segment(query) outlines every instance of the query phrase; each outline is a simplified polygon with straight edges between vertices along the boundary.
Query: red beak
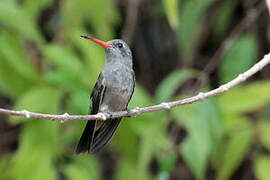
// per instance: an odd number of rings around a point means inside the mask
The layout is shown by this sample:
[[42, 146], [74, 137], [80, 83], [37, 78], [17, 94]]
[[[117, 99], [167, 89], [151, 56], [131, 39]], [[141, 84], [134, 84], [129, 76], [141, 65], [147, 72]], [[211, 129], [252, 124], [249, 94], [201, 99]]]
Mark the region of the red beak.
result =
[[79, 36], [82, 38], [90, 40], [103, 47], [104, 48], [112, 48], [112, 44], [108, 43], [105, 42], [97, 39], [86, 36]]

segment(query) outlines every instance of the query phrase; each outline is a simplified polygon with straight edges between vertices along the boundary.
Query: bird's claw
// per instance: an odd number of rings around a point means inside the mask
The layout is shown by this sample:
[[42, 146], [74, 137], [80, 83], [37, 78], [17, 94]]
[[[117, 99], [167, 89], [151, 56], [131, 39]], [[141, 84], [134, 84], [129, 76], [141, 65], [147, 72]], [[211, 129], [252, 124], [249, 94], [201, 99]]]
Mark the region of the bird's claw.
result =
[[113, 117], [113, 112], [109, 111], [107, 112], [105, 112], [109, 115], [109, 119], [112, 119]]
[[127, 113], [127, 117], [131, 117], [132, 115], [132, 113], [130, 109], [126, 108]]

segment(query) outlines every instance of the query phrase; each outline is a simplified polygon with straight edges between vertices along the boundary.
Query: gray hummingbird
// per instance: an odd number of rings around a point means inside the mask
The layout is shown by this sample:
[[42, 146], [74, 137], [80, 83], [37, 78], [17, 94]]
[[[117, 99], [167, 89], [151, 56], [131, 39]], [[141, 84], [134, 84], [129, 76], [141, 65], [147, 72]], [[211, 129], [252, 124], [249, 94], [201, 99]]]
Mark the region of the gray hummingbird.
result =
[[[125, 110], [129, 111], [127, 107], [130, 100], [133, 94], [135, 85], [135, 74], [133, 70], [132, 54], [130, 49], [128, 45], [123, 41], [119, 39], [115, 39], [107, 42], [105, 42], [89, 37], [85, 36], [81, 36], [81, 38], [87, 39], [92, 41], [101, 46], [105, 49], [105, 63], [101, 73], [99, 74], [98, 79], [92, 91], [90, 99], [91, 102], [89, 114], [106, 113], [110, 114], [114, 112]], [[88, 121], [77, 146], [75, 153], [78, 154], [86, 152], [95, 153], [105, 146], [111, 138], [116, 130], [122, 118], [112, 118], [105, 121], [100, 121], [92, 120]]]

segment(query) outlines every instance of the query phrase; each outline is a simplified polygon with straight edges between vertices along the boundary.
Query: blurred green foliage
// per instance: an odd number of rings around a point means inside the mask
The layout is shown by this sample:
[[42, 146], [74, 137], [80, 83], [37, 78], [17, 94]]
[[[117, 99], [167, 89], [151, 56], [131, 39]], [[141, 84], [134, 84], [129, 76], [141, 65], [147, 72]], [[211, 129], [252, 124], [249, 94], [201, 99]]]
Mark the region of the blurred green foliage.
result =
[[[53, 0], [44, 0], [40, 1], [28, 0], [18, 3], [14, 0], [1, 0], [0, 8], [0, 93], [15, 102], [15, 109], [55, 114], [53, 113], [88, 114], [90, 90], [93, 86], [103, 65], [104, 53], [102, 49], [81, 40], [79, 36], [86, 33], [85, 23], [92, 28], [93, 34], [102, 39], [108, 40], [115, 37], [114, 26], [119, 24], [121, 19], [113, 1], [101, 0], [91, 0], [91, 4], [85, 0], [71, 1], [61, 0], [60, 11], [56, 13], [46, 28], [57, 34], [57, 38], [47, 43], [36, 23], [40, 9], [52, 5]], [[224, 180], [229, 179], [242, 162], [249, 151], [252, 144], [259, 141], [263, 147], [270, 151], [270, 128], [269, 117], [265, 114], [260, 115], [255, 126], [251, 122], [251, 118], [248, 114], [266, 106], [270, 100], [270, 80], [264, 80], [245, 84], [231, 90], [217, 97], [201, 102], [174, 109], [169, 113], [163, 111], [145, 114], [122, 121], [118, 131], [107, 148], [117, 149], [117, 163], [115, 175], [115, 179], [152, 179], [149, 169], [149, 165], [153, 156], [157, 159], [159, 166], [157, 177], [161, 180], [168, 179], [177, 159], [177, 153], [181, 155], [196, 179], [204, 179], [209, 163], [213, 168], [217, 179]], [[44, 120], [10, 117], [10, 123], [23, 123], [18, 149], [15, 154], [5, 156], [0, 158], [0, 179], [61, 179], [60, 176], [73, 180], [98, 179], [102, 178], [101, 163], [97, 157], [88, 155], [74, 156], [73, 150], [79, 137], [85, 122], [70, 122], [63, 124]], [[213, 1], [209, 0], [190, 0], [186, 1], [168, 0], [163, 0], [164, 12], [178, 36], [179, 47], [184, 57], [188, 57], [192, 51], [194, 43], [198, 38], [198, 33], [202, 16]], [[258, 57], [256, 41], [253, 33], [248, 33], [234, 40], [231, 47], [224, 52], [219, 70], [219, 81], [223, 83], [230, 80], [253, 65]], [[166, 101], [174, 100], [177, 89], [188, 79], [197, 77], [201, 74], [195, 69], [174, 70], [159, 85], [155, 95], [151, 95], [138, 84], [129, 107], [142, 107]], [[220, 37], [225, 32], [234, 7], [233, 1], [227, 1], [220, 9], [216, 26], [216, 37]], [[168, 122], [173, 118], [178, 124], [189, 132], [187, 138], [179, 146], [175, 147], [168, 136], [167, 129]], [[269, 179], [270, 156], [258, 152], [255, 156], [255, 174], [258, 179], [265, 180]], [[29, 56], [32, 49], [26, 45], [31, 43], [41, 56]]]

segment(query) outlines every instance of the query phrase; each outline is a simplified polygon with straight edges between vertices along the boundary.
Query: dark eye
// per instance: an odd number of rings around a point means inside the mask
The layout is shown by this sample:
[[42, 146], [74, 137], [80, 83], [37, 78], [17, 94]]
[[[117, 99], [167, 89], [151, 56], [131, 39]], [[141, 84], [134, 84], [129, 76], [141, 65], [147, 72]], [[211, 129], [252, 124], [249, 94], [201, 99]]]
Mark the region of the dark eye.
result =
[[123, 46], [123, 44], [122, 43], [118, 43], [117, 46], [118, 48], [122, 48]]

